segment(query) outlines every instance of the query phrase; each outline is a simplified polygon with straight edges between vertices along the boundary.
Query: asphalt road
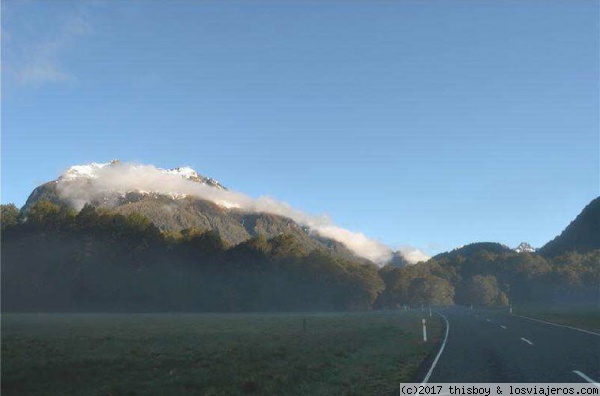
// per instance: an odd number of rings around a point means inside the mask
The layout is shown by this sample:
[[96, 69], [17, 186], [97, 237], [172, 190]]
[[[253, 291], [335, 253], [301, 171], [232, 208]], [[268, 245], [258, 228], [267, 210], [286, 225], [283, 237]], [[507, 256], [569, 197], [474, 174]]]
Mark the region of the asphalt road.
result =
[[457, 307], [437, 311], [447, 318], [449, 325], [448, 335], [444, 348], [427, 381], [429, 383], [461, 382], [465, 383], [482, 382], [495, 382], [499, 383], [514, 382], [562, 382], [566, 383], [589, 382], [574, 371], [578, 371], [592, 381], [598, 382], [600, 378], [600, 336], [571, 329], [538, 322], [505, 313], [495, 313], [483, 310], [473, 310]]

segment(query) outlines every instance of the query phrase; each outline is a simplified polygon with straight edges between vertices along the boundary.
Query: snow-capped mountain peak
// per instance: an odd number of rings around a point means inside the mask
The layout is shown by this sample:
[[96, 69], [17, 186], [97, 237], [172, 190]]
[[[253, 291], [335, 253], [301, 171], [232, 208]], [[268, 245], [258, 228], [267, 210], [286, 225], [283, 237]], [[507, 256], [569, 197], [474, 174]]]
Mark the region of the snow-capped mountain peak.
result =
[[522, 252], [532, 253], [536, 251], [536, 249], [532, 247], [529, 243], [523, 242], [522, 242], [513, 250], [517, 252], [518, 253], [524, 253]]
[[[103, 168], [111, 166], [117, 166], [120, 164], [119, 160], [113, 160], [106, 163], [98, 163], [94, 162], [89, 164], [71, 166], [59, 177], [58, 181], [67, 182], [89, 179], [96, 179]], [[203, 176], [189, 166], [183, 166], [170, 169], [166, 169], [156, 168], [161, 172], [167, 174], [180, 176], [183, 178], [217, 188], [225, 190], [226, 188], [213, 178]], [[132, 168], [136, 167], [134, 164]]]
[[164, 173], [178, 175], [186, 179], [206, 184], [212, 187], [220, 189], [225, 189], [217, 180], [212, 178], [201, 175], [196, 171], [192, 168], [187, 166], [179, 167], [167, 170], [161, 169]]
[[179, 167], [167, 170], [164, 170], [165, 173], [172, 174], [180, 175], [181, 176], [188, 179], [192, 179], [199, 178], [199, 174], [193, 169], [190, 167], [185, 166], [183, 167]]
[[98, 177], [98, 171], [101, 169], [114, 163], [118, 163], [117, 159], [107, 163], [97, 163], [93, 162], [89, 164], [72, 166], [65, 172], [59, 178], [64, 181], [70, 181], [82, 178], [86, 178], [90, 179]]

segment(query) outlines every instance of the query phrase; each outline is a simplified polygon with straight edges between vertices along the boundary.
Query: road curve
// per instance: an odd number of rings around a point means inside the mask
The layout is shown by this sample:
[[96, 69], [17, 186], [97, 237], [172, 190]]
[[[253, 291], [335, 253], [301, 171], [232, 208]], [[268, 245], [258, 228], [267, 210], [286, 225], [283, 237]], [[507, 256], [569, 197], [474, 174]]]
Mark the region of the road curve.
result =
[[445, 347], [427, 379], [427, 383], [470, 382], [494, 382], [498, 383], [515, 382], [555, 382], [571, 383], [600, 381], [600, 336], [590, 332], [586, 333], [569, 328], [556, 326], [513, 315], [456, 307], [439, 310], [447, 318], [450, 328]]

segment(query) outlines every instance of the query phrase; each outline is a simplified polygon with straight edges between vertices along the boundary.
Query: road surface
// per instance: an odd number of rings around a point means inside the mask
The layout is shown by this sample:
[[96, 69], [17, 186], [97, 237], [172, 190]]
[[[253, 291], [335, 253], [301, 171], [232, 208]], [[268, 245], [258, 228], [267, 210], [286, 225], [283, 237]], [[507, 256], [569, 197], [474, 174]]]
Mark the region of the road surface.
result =
[[434, 383], [463, 382], [463, 383], [486, 382], [504, 383], [509, 382], [563, 382], [567, 383], [584, 382], [598, 382], [600, 378], [600, 334], [580, 331], [539, 322], [506, 313], [501, 313], [457, 307], [437, 311], [446, 318], [449, 324], [448, 336], [438, 359], [428, 373], [427, 382]]

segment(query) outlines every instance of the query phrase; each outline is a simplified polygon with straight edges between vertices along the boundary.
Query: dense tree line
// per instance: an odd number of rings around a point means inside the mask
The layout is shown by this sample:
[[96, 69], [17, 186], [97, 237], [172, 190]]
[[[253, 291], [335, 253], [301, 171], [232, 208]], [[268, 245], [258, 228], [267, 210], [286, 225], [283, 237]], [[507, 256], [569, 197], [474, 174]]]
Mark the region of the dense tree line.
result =
[[44, 201], [39, 201], [22, 214], [12, 205], [2, 205], [2, 274], [3, 310], [19, 311], [226, 311], [355, 310], [370, 308], [383, 287], [377, 267], [337, 257], [324, 250], [308, 250], [292, 235], [282, 234], [270, 240], [260, 236], [234, 246], [227, 246], [216, 231], [193, 229], [162, 232], [146, 218], [136, 213], [125, 216], [87, 205], [79, 212]]
[[233, 246], [227, 245], [217, 231], [190, 228], [179, 231], [162, 231], [140, 213], [121, 214], [87, 205], [80, 212], [41, 200], [22, 212], [13, 205], [1, 205], [2, 250], [2, 309], [10, 311], [193, 311], [226, 312], [253, 311], [361, 310], [375, 308], [394, 308], [402, 306], [465, 304], [496, 306], [536, 301], [598, 301], [600, 281], [600, 250], [589, 250], [584, 253], [570, 252], [551, 257], [528, 253], [517, 253], [498, 244], [472, 244], [452, 252], [441, 254], [424, 263], [396, 267], [389, 265], [379, 269], [374, 265], [338, 256], [325, 249], [310, 249], [294, 235], [284, 233], [269, 239], [260, 235]]
[[434, 257], [426, 263], [402, 268], [384, 267], [380, 272], [385, 284], [385, 289], [377, 300], [377, 305], [387, 307], [406, 305], [434, 304], [448, 304], [453, 303], [466, 305], [495, 306], [533, 302], [597, 302], [600, 297], [600, 250], [594, 250], [584, 253], [570, 252], [551, 258], [531, 253], [517, 253], [498, 244], [471, 244], [451, 254], [444, 254]]

